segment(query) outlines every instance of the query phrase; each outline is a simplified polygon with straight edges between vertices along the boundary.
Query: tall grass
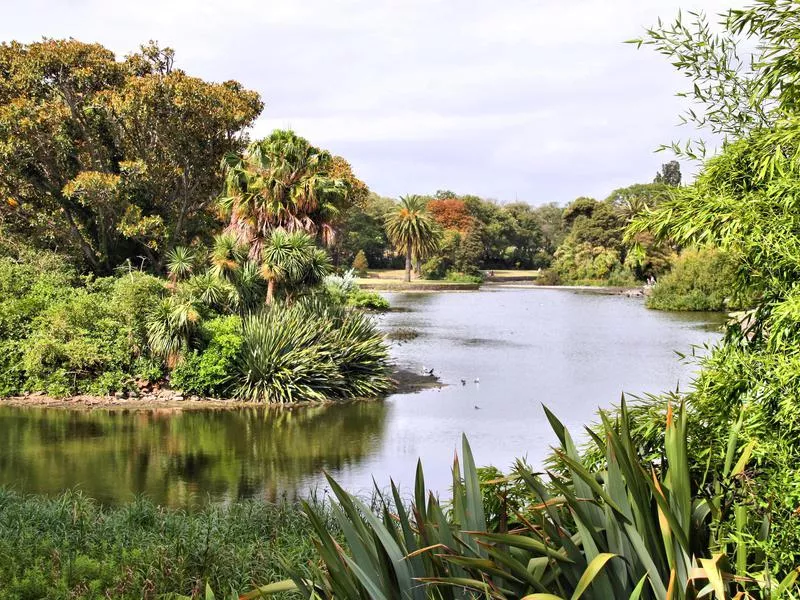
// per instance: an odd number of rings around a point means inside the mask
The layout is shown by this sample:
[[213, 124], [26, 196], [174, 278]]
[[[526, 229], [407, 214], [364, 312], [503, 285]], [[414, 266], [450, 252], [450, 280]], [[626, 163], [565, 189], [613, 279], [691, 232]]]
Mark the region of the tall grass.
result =
[[[25, 496], [9, 490], [0, 490], [0, 598], [7, 600], [98, 600], [107, 598], [149, 600], [177, 594], [199, 598], [205, 595], [206, 582], [217, 591], [217, 597], [226, 598], [252, 588], [255, 583], [288, 577], [281, 559], [302, 570], [313, 557], [310, 525], [297, 504], [288, 501], [274, 504], [249, 501], [210, 506], [197, 513], [168, 510], [141, 499], [120, 508], [104, 508], [79, 492], [68, 492], [58, 497]], [[325, 517], [328, 528], [338, 537], [336, 523]]]

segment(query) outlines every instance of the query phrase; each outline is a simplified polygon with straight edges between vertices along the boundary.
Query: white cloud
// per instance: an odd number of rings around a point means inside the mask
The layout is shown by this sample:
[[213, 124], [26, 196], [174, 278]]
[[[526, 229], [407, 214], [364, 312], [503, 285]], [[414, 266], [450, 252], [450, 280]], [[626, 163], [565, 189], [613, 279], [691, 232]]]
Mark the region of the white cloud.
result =
[[[395, 195], [411, 191], [426, 192], [445, 187], [510, 200], [519, 197], [532, 202], [567, 201], [581, 194], [601, 196], [622, 183], [648, 180], [667, 157], [651, 153], [657, 145], [686, 134], [674, 128], [680, 104], [672, 95], [683, 84], [662, 57], [620, 43], [638, 35], [659, 16], [672, 18], [680, 0], [641, 1], [637, 0], [508, 0], [497, 3], [473, 0], [229, 0], [222, 2], [179, 0], [100, 1], [31, 0], [5, 5], [0, 23], [0, 39], [30, 41], [46, 36], [98, 41], [122, 55], [152, 38], [177, 50], [177, 64], [191, 73], [213, 80], [235, 79], [260, 92], [267, 106], [254, 131], [261, 136], [275, 127], [290, 126], [313, 141], [345, 155], [369, 185], [379, 193]], [[728, 4], [720, 0], [689, 0], [682, 8], [700, 7], [713, 14]]]

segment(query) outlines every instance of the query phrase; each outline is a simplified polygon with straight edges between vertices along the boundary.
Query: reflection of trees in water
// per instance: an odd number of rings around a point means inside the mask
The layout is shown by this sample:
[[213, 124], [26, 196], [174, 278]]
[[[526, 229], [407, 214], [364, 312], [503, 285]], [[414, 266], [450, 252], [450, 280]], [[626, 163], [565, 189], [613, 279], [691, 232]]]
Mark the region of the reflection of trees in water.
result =
[[177, 412], [166, 410], [77, 412], [67, 410], [3, 408], [0, 412], [0, 483], [25, 491], [55, 493], [76, 486], [102, 501], [114, 503], [129, 500], [134, 493], [143, 493], [159, 503], [177, 506], [203, 500], [208, 495], [215, 500], [249, 497], [277, 498], [283, 494], [295, 495], [297, 483], [319, 474], [322, 469], [336, 470], [368, 457], [378, 446], [383, 433], [387, 407], [382, 401], [275, 411], [263, 408]]

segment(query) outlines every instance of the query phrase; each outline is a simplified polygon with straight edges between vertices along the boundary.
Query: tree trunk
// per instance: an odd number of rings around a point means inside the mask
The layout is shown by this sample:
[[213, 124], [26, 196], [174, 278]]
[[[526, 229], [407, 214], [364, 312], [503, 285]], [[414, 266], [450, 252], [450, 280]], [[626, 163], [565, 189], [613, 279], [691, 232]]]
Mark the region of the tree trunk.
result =
[[405, 265], [405, 282], [411, 282], [412, 257], [411, 245], [410, 241], [407, 246]]
[[266, 304], [268, 305], [272, 304], [274, 298], [275, 278], [269, 278], [268, 285], [266, 297]]

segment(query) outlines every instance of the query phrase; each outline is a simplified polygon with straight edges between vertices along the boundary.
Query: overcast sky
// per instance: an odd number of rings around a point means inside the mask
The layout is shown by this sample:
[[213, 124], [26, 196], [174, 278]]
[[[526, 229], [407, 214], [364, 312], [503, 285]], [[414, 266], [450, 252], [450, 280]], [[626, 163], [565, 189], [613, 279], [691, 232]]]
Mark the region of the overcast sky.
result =
[[[640, 34], [660, 16], [671, 20], [680, 8], [717, 13], [730, 3], [719, 0], [529, 0], [474, 1], [470, 0], [343, 0], [197, 0], [2, 0], [0, 39], [30, 42], [46, 37], [70, 37], [104, 44], [122, 56], [151, 38], [176, 49], [176, 65], [191, 74], [215, 81], [234, 79], [259, 92], [266, 105], [253, 133], [263, 136], [274, 128], [290, 127], [313, 142], [349, 159], [357, 175], [379, 194], [393, 196], [446, 189], [508, 201], [565, 203], [583, 194], [603, 198], [615, 187], [651, 180], [661, 164], [673, 157], [653, 151], [659, 144], [686, 137], [691, 131], [676, 125], [681, 102], [673, 96], [685, 84], [662, 56], [621, 43]], [[686, 163], [685, 177], [694, 169]]]

